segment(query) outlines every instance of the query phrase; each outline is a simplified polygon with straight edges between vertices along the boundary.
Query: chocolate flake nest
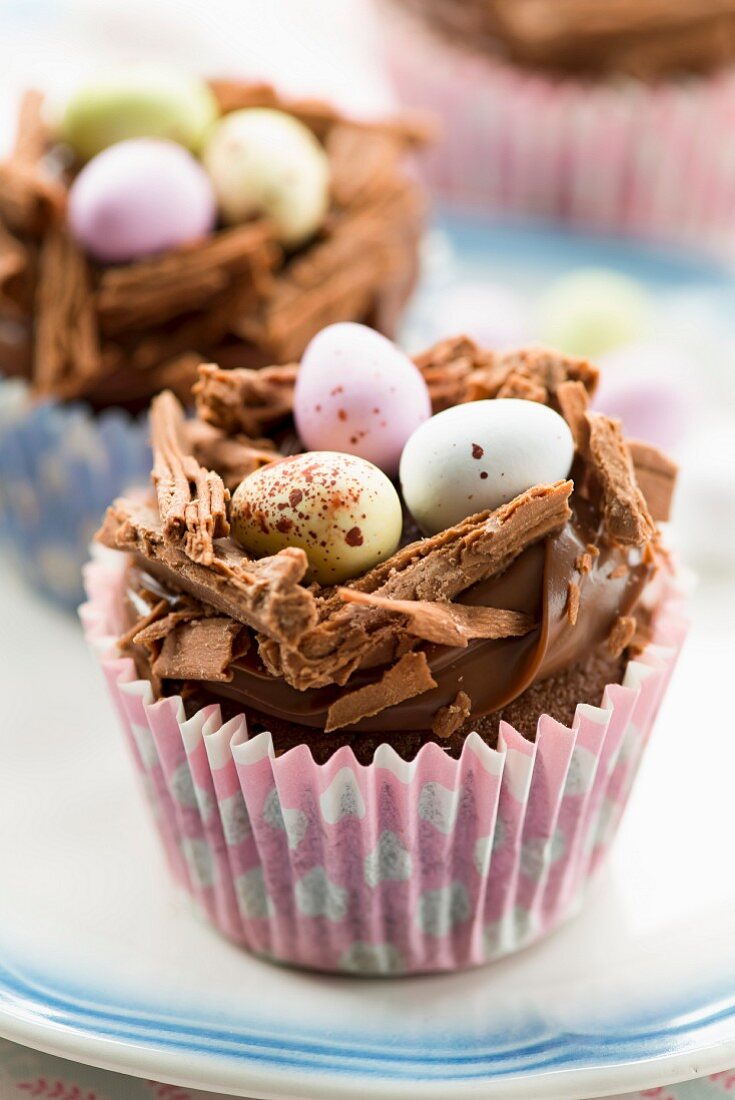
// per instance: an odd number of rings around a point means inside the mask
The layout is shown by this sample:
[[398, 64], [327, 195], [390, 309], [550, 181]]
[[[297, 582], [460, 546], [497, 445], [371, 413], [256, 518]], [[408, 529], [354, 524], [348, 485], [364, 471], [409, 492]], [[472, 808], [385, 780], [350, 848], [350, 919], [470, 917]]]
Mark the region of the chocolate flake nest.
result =
[[[110, 508], [98, 538], [105, 546], [133, 553], [151, 572], [183, 593], [184, 606], [172, 613], [167, 604], [153, 606], [123, 641], [148, 649], [154, 675], [206, 680], [226, 679], [228, 662], [254, 644], [267, 671], [298, 690], [337, 685], [345, 689], [330, 707], [326, 730], [342, 728], [435, 686], [422, 647], [427, 643], [462, 647], [475, 638], [521, 637], [535, 625], [531, 616], [500, 608], [473, 606], [456, 601], [475, 584], [501, 574], [525, 549], [560, 530], [570, 518], [572, 491], [594, 503], [600, 514], [605, 538], [617, 546], [647, 548], [657, 539], [656, 521], [667, 519], [676, 468], [653, 448], [637, 446], [632, 454], [616, 422], [586, 408], [597, 381], [597, 371], [585, 361], [537, 349], [500, 355], [479, 349], [465, 337], [442, 342], [415, 360], [430, 388], [435, 412], [450, 403], [516, 395], [521, 388], [565, 415], [578, 443], [572, 480], [533, 487], [494, 511], [483, 511], [438, 534], [403, 545], [388, 559], [342, 587], [306, 586], [307, 556], [296, 546], [254, 561], [229, 537], [227, 477], [235, 470], [243, 476], [264, 463], [284, 457], [266, 440], [250, 438], [245, 431], [275, 428], [290, 412], [295, 372], [293, 368], [223, 371], [212, 365], [202, 366], [197, 387], [198, 421], [187, 421], [174, 394], [162, 393], [152, 404], [151, 421], [157, 506], [121, 499]], [[465, 718], [470, 704], [460, 691], [456, 701], [434, 717], [439, 736], [448, 736]], [[609, 640], [609, 651], [616, 656], [630, 643], [636, 623], [633, 619], [616, 622]], [[354, 672], [375, 669], [375, 680], [354, 689], [349, 682]], [[637, 484], [635, 459], [653, 488], [649, 504]], [[579, 561], [580, 572], [588, 571], [598, 551], [591, 545]], [[576, 621], [579, 593], [570, 586], [568, 617]], [[206, 630], [209, 646], [194, 645]], [[225, 471], [217, 459], [226, 453]]]
[[0, 373], [28, 377], [36, 394], [67, 400], [86, 397], [94, 406], [145, 407], [151, 395], [169, 387], [186, 403], [202, 358], [214, 358], [228, 366], [258, 366], [295, 359], [319, 328], [338, 320], [363, 320], [391, 335], [415, 279], [424, 205], [420, 190], [403, 166], [406, 154], [429, 138], [431, 129], [425, 120], [407, 115], [391, 123], [358, 123], [317, 101], [285, 101], [269, 85], [216, 80], [210, 83], [224, 113], [244, 107], [274, 107], [290, 113], [310, 127], [325, 148], [331, 167], [331, 203], [325, 224], [308, 246], [286, 256], [264, 218], [218, 231], [197, 242], [130, 264], [99, 266], [85, 256], [66, 230], [66, 197], [72, 176], [43, 119], [43, 96], [33, 90], [23, 98], [14, 149], [0, 167]]
[[735, 55], [735, 0], [597, 0], [401, 0], [405, 5], [435, 26], [438, 31], [474, 51], [480, 48], [524, 66], [557, 72], [596, 76], [601, 74], [626, 75], [651, 82], [673, 74], [711, 72], [732, 62]]

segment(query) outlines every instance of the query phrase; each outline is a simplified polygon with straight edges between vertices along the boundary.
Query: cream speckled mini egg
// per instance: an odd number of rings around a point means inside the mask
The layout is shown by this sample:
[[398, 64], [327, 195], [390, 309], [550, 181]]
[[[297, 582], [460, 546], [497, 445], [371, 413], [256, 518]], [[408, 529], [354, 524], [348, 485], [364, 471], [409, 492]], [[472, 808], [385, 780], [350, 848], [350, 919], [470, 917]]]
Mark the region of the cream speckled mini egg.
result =
[[232, 534], [246, 551], [256, 557], [274, 554], [287, 547], [300, 547], [306, 552], [310, 566], [307, 578], [325, 585], [340, 583], [369, 569], [391, 555], [399, 543], [402, 527], [402, 511], [398, 494], [389, 479], [375, 465], [354, 456], [331, 452], [308, 452], [260, 469], [242, 481], [232, 498], [231, 513]]
[[421, 528], [430, 534], [443, 530], [480, 511], [497, 508], [534, 485], [553, 483], [568, 476], [574, 455], [574, 442], [568, 425], [560, 415], [550, 408], [537, 402], [514, 399], [474, 401], [455, 406], [433, 416], [415, 431], [404, 448], [400, 466], [400, 481], [406, 505]]
[[203, 154], [203, 162], [212, 179], [222, 217], [229, 223], [240, 223], [256, 215], [264, 215], [270, 219], [282, 243], [288, 247], [298, 247], [319, 229], [326, 215], [329, 203], [329, 163], [326, 153], [312, 132], [296, 118], [284, 112], [268, 108], [247, 108], [228, 114], [213, 127]]

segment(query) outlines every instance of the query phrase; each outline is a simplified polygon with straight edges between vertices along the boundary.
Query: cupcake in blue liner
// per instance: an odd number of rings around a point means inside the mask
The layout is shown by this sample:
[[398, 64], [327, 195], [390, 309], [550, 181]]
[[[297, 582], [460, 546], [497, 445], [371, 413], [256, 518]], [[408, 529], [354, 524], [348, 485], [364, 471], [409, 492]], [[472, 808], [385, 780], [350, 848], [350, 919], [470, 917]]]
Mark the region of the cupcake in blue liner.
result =
[[138, 69], [109, 74], [72, 96], [52, 128], [41, 93], [29, 92], [23, 97], [14, 147], [0, 170], [0, 543], [20, 564], [36, 588], [72, 607], [81, 597], [81, 569], [90, 539], [111, 499], [144, 479], [150, 466], [145, 413], [153, 395], [171, 388], [186, 407], [200, 362], [213, 358], [226, 367], [256, 368], [293, 361], [324, 323], [357, 319], [391, 335], [416, 280], [424, 201], [407, 163], [408, 154], [425, 139], [421, 125], [410, 119], [370, 123], [349, 120], [325, 103], [283, 100], [269, 85], [201, 79], [164, 69]]

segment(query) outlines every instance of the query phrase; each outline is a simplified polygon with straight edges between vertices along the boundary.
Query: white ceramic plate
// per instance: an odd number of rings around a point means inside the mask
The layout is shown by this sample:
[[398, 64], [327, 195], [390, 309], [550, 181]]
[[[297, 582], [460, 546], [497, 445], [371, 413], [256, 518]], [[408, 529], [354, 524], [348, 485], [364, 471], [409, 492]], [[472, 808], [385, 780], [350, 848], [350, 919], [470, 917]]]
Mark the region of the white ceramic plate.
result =
[[177, 1084], [280, 1100], [501, 1097], [587, 1098], [686, 1079], [735, 1065], [735, 876], [733, 872], [735, 737], [728, 702], [735, 659], [732, 582], [705, 583], [696, 599], [692, 630], [612, 855], [582, 914], [544, 943], [493, 967], [460, 976], [397, 980], [326, 978], [276, 968], [239, 952], [198, 922], [173, 890], [104, 693], [75, 622], [34, 601], [0, 570], [0, 1035], [55, 1054]]

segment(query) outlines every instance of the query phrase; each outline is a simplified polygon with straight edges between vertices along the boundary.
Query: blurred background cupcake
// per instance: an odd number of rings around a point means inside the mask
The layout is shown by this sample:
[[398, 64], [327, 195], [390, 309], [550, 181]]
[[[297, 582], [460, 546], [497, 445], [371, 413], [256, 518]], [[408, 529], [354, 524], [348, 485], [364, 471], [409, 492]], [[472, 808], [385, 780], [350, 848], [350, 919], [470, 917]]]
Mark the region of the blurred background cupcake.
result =
[[324, 322], [355, 319], [393, 334], [418, 273], [418, 246], [424, 206], [420, 188], [405, 168], [405, 154], [423, 140], [423, 128], [401, 120], [386, 123], [355, 121], [318, 99], [283, 98], [266, 81], [205, 81], [179, 68], [149, 63], [106, 70], [83, 84], [59, 107], [36, 91], [23, 95], [13, 147], [0, 166], [0, 521], [4, 539], [36, 588], [72, 605], [81, 597], [80, 569], [88, 542], [106, 505], [119, 491], [145, 477], [149, 462], [143, 414], [153, 394], [170, 387], [187, 405], [199, 362], [210, 357], [225, 366], [260, 366], [294, 360]]
[[638, 5], [622, 0], [432, 0], [380, 0], [379, 13], [384, 51], [395, 86], [406, 101], [436, 111], [446, 123], [444, 140], [426, 160], [427, 178], [439, 196], [473, 206], [547, 218], [562, 218], [594, 228], [691, 242], [727, 252], [735, 238], [735, 160], [730, 139], [735, 109], [735, 4], [727, 0], [652, 0]]

